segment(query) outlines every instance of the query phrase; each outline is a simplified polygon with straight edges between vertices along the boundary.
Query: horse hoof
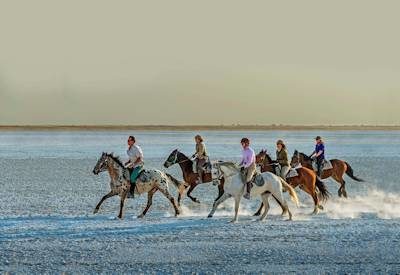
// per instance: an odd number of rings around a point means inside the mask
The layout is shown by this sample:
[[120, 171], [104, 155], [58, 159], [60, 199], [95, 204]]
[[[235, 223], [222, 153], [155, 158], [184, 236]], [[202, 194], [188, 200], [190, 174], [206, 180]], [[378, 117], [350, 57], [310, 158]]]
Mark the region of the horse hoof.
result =
[[93, 212], [93, 214], [97, 214], [99, 210], [100, 209], [95, 209]]
[[260, 214], [261, 213], [257, 213], [253, 214], [253, 216], [259, 216]]
[[324, 207], [322, 205], [318, 205], [318, 207], [320, 210], [324, 210]]
[[235, 220], [231, 220], [230, 223], [237, 223], [239, 221]]
[[195, 199], [194, 202], [199, 203], [201, 202], [197, 199]]
[[118, 215], [120, 216], [117, 216], [118, 219], [122, 219], [122, 216]]
[[140, 219], [144, 217], [144, 215], [142, 214], [140, 215], [139, 215], [136, 217]]

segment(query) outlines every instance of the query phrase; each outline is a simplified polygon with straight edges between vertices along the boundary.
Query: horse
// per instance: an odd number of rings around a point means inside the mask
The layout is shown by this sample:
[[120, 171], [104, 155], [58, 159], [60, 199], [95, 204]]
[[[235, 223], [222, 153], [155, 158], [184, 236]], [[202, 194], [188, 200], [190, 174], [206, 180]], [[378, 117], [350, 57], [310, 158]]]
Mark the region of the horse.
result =
[[[294, 188], [298, 186], [304, 191], [309, 194], [312, 198], [314, 202], [314, 209], [312, 214], [318, 214], [319, 210], [324, 208], [320, 204], [321, 201], [326, 201], [329, 197], [329, 193], [325, 185], [322, 181], [318, 180], [315, 173], [311, 170], [304, 167], [296, 168], [298, 175], [294, 177], [284, 179]], [[256, 164], [260, 166], [261, 172], [269, 172], [276, 173], [274, 163], [269, 155], [266, 150], [261, 150], [256, 156]], [[263, 205], [261, 204], [260, 209], [253, 215], [257, 216], [260, 215]], [[319, 194], [317, 194], [317, 189], [319, 190]]]
[[[193, 161], [186, 156], [186, 155], [182, 153], [177, 149], [174, 149], [170, 154], [167, 159], [164, 163], [164, 167], [168, 168], [175, 164], [179, 164], [182, 171], [185, 184], [180, 186], [179, 191], [178, 199], [178, 203], [179, 207], [182, 196], [183, 192], [189, 187], [187, 195], [193, 202], [200, 203], [200, 201], [196, 198], [191, 196], [191, 193], [198, 184], [200, 183], [199, 178], [199, 174], [193, 170]], [[211, 173], [203, 173], [202, 183], [208, 183], [213, 181]], [[218, 186], [219, 192], [218, 196], [216, 200], [220, 198], [224, 192], [223, 189], [224, 177], [219, 180], [220, 184]], [[217, 185], [218, 181], [214, 182], [214, 184]]]
[[[125, 199], [132, 197], [131, 193], [130, 174], [127, 168], [126, 168], [118, 157], [108, 153], [103, 152], [101, 156], [94, 167], [93, 172], [96, 175], [107, 170], [110, 177], [110, 192], [101, 198], [94, 211], [94, 215], [98, 212], [101, 205], [105, 200], [118, 194], [120, 198], [120, 208], [118, 218], [122, 219], [123, 210]], [[155, 169], [146, 169], [141, 171], [137, 179], [134, 190], [134, 194], [148, 193], [148, 198], [146, 207], [142, 213], [137, 218], [143, 218], [152, 204], [152, 199], [155, 192], [160, 191], [171, 203], [175, 211], [175, 216], [179, 216], [180, 212], [175, 200], [171, 195], [168, 188], [169, 183], [173, 184], [178, 188], [183, 184], [168, 173], [164, 173]]]
[[[213, 177], [218, 178], [225, 177], [224, 188], [224, 193], [219, 199], [215, 201], [211, 210], [208, 216], [210, 218], [213, 216], [219, 204], [220, 204], [230, 197], [234, 197], [235, 201], [235, 214], [233, 219], [231, 222], [238, 222], [238, 215], [239, 205], [245, 189], [245, 184], [243, 183], [241, 171], [233, 162], [217, 162], [212, 165], [213, 171]], [[271, 195], [278, 203], [289, 215], [289, 220], [292, 220], [292, 214], [289, 209], [288, 205], [282, 194], [282, 189], [283, 187], [288, 190], [292, 200], [298, 205], [298, 200], [296, 192], [294, 190], [286, 181], [270, 172], [265, 172], [258, 175], [258, 177], [261, 177], [262, 185], [259, 187], [256, 183], [251, 190], [251, 196], [260, 195], [265, 207], [263, 212], [259, 219], [262, 222], [265, 218], [269, 209], [269, 204], [268, 200]]]
[[[332, 168], [327, 170], [323, 170], [321, 175], [321, 179], [325, 179], [331, 177], [341, 186], [338, 190], [338, 196], [347, 198], [347, 191], [345, 190], [345, 186], [346, 182], [343, 178], [345, 172], [349, 177], [358, 182], [364, 182], [364, 180], [355, 176], [352, 168], [348, 162], [342, 160], [336, 159], [331, 159]], [[312, 159], [304, 153], [298, 152], [296, 149], [291, 160], [291, 165], [296, 165], [300, 164], [303, 166], [313, 170], [312, 163]]]

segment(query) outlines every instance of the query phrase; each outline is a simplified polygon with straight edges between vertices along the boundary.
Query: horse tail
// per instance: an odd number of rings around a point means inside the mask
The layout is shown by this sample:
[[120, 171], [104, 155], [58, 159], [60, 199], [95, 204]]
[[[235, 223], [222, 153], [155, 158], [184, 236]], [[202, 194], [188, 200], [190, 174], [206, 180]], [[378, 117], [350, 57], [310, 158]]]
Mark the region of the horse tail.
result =
[[287, 191], [288, 191], [292, 201], [297, 205], [295, 206], [299, 206], [299, 202], [297, 194], [293, 187], [284, 180], [285, 179], [280, 178], [281, 183], [283, 188]]
[[354, 172], [352, 168], [348, 162], [345, 162], [345, 163], [347, 167], [346, 171], [345, 171], [348, 176], [354, 180], [360, 182], [364, 182], [364, 180], [355, 176], [354, 173]]
[[169, 173], [165, 173], [165, 174], [170, 181], [179, 189], [181, 185], [185, 184], [183, 183], [185, 182], [180, 181], [175, 178], [170, 174]]
[[326, 201], [330, 196], [330, 194], [325, 184], [317, 178], [316, 181], [316, 187], [318, 188], [320, 197], [323, 200], [321, 201]]

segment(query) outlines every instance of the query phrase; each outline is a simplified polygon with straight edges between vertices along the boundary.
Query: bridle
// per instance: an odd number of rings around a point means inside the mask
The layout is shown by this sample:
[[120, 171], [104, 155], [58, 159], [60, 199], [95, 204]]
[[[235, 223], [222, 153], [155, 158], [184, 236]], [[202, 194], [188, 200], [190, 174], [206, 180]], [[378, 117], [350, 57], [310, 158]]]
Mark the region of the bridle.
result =
[[174, 155], [175, 159], [171, 162], [174, 164], [178, 164], [186, 162], [190, 160], [189, 158], [186, 159], [178, 162], [177, 159], [178, 161], [178, 155], [179, 151], [177, 150], [176, 149], [175, 156]]

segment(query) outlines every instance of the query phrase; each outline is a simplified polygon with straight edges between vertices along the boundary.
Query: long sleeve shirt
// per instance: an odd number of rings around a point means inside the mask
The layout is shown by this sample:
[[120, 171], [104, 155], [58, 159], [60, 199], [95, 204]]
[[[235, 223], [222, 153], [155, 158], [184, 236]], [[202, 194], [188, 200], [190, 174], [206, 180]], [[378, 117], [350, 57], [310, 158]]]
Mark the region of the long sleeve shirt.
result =
[[323, 143], [318, 143], [320, 144], [316, 144], [314, 153], [317, 154], [322, 151], [322, 153], [317, 157], [320, 159], [324, 159], [325, 157], [325, 147]]
[[240, 163], [241, 167], [242, 165], [246, 168], [255, 163], [255, 153], [253, 149], [249, 147], [243, 149], [242, 154], [242, 159]]
[[205, 159], [207, 155], [206, 148], [203, 142], [199, 143], [196, 143], [196, 148], [195, 146], [196, 151], [194, 155], [199, 159]]
[[277, 158], [277, 162], [282, 166], [289, 166], [290, 164], [288, 158], [288, 154], [286, 149], [281, 149], [279, 152], [277, 149], [276, 154]]

